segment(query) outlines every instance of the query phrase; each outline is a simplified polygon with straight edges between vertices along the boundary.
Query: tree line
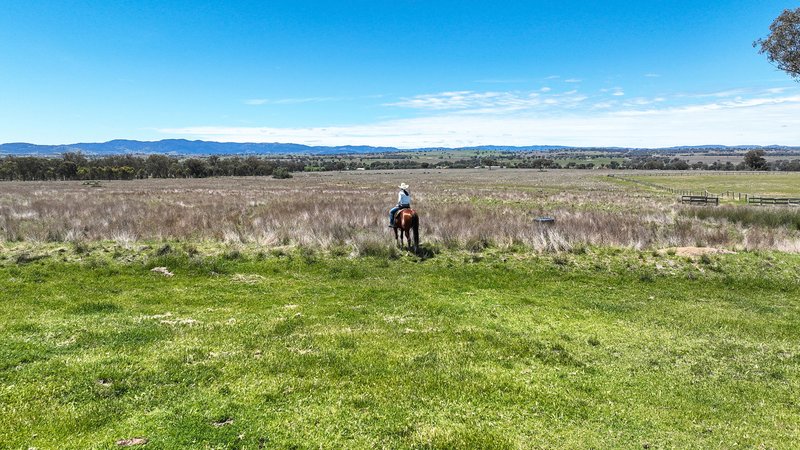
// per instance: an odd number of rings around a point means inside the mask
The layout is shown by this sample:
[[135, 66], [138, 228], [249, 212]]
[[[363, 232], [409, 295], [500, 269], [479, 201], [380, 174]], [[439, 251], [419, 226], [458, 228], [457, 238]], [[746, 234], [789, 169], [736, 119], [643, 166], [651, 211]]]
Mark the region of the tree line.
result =
[[20, 180], [24, 181], [47, 180], [124, 180], [148, 178], [199, 178], [215, 176], [274, 176], [279, 178], [288, 177], [291, 172], [303, 170], [307, 163], [299, 159], [267, 159], [254, 156], [244, 157], [227, 157], [223, 158], [218, 156], [187, 158], [153, 154], [146, 157], [130, 155], [116, 155], [90, 158], [80, 153], [66, 153], [58, 158], [27, 156], [8, 156], [0, 158], [0, 180]]
[[569, 161], [537, 156], [522, 157], [512, 152], [500, 155], [478, 156], [434, 163], [418, 161], [408, 158], [392, 160], [375, 160], [370, 162], [368, 158], [309, 156], [289, 156], [280, 158], [252, 156], [242, 157], [238, 156], [224, 157], [217, 156], [184, 158], [155, 154], [147, 156], [117, 155], [98, 157], [88, 157], [80, 153], [66, 153], [57, 158], [30, 156], [10, 156], [0, 157], [0, 180], [42, 181], [47, 180], [124, 180], [150, 178], [196, 178], [226, 176], [272, 176], [278, 178], [289, 178], [292, 172], [309, 171], [371, 170], [494, 167], [549, 169], [596, 169], [681, 170], [751, 170], [800, 171], [800, 159], [766, 161], [763, 150], [754, 150], [747, 153], [741, 162], [690, 163], [677, 157], [655, 156], [651, 155], [633, 156], [602, 163]]

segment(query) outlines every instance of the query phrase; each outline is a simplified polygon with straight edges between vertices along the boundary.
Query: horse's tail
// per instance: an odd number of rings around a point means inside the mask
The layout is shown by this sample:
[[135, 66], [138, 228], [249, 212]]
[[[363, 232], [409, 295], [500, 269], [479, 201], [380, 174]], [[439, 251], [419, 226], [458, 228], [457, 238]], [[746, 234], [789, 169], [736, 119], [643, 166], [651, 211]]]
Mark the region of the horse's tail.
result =
[[414, 244], [414, 249], [415, 253], [419, 253], [419, 216], [415, 213], [412, 218], [412, 229]]

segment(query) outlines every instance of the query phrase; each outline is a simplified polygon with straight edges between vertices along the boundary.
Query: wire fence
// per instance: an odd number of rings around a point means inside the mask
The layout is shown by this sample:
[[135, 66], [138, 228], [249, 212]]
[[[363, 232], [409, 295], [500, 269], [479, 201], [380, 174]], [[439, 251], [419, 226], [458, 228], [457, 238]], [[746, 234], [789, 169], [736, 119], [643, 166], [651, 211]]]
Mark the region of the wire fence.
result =
[[[800, 198], [763, 196], [728, 190], [717, 193], [712, 193], [705, 189], [701, 190], [696, 190], [676, 188], [634, 178], [622, 175], [608, 174], [609, 177], [645, 186], [674, 194], [681, 195], [679, 199], [682, 203], [703, 204], [714, 204], [718, 205], [721, 198], [726, 198], [730, 200], [739, 202], [743, 201], [750, 205], [787, 205], [800, 206]], [[692, 174], [674, 173], [666, 174], [649, 174], [645, 176], [686, 176]], [[741, 174], [750, 173], [767, 174], [770, 172], [729, 172], [729, 174]]]

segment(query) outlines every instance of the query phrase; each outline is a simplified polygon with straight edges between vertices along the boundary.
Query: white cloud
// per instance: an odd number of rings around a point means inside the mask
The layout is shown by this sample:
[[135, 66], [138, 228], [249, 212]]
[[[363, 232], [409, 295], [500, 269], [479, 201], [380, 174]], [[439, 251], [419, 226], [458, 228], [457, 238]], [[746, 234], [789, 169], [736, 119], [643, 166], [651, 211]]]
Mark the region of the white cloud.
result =
[[656, 73], [648, 73], [643, 76], [650, 78], [656, 78], [661, 77], [661, 75]]
[[660, 109], [638, 110], [619, 111], [614, 113], [623, 116], [662, 115], [660, 114], [674, 113], [678, 114], [685, 113], [697, 113], [717, 111], [750, 108], [788, 104], [800, 105], [800, 95], [796, 96], [771, 98], [758, 98], [744, 99], [738, 98], [734, 100], [676, 107]]
[[569, 83], [580, 83], [582, 81], [581, 79], [571, 78], [569, 79], [564, 80], [564, 82]]
[[[584, 95], [576, 88], [561, 93], [545, 87], [535, 91], [452, 91], [408, 97], [383, 105], [392, 107], [392, 115], [378, 117], [371, 122], [357, 125], [320, 127], [229, 127], [211, 126], [162, 129], [161, 133], [188, 138], [240, 142], [291, 142], [312, 145], [384, 145], [405, 148], [436, 146], [454, 147], [485, 144], [508, 145], [558, 144], [563, 145], [653, 147], [708, 144], [769, 144], [800, 145], [800, 89], [792, 87], [731, 89], [707, 93], [679, 94], [660, 94], [654, 97], [625, 97], [623, 87], [605, 88], [592, 95]], [[311, 97], [300, 99], [250, 99], [251, 104], [281, 104], [326, 101], [335, 97]], [[408, 109], [420, 117], [396, 119], [408, 115]]]
[[384, 104], [389, 106], [432, 111], [456, 111], [462, 114], [489, 114], [508, 113], [536, 109], [546, 105], [561, 105], [567, 107], [581, 102], [588, 97], [578, 95], [578, 90], [572, 90], [561, 94], [555, 93], [544, 96], [551, 90], [547, 88], [536, 92], [488, 92], [456, 91], [419, 95], [401, 99], [396, 102]]
[[693, 98], [707, 98], [711, 97], [720, 98], [730, 97], [743, 95], [749, 93], [749, 91], [745, 89], [733, 89], [708, 93], [704, 93], [683, 95], [683, 96]]
[[774, 88], [766, 89], [764, 92], [768, 94], [780, 94], [788, 90], [790, 88], [784, 87], [780, 87], [778, 88]]
[[600, 92], [605, 93], [611, 92], [611, 95], [616, 96], [625, 96], [623, 88], [619, 87], [614, 87], [612, 88], [604, 88], [600, 89]]
[[[800, 140], [796, 131], [800, 128], [800, 95], [775, 98], [761, 98], [641, 111], [633, 110], [602, 112], [589, 108], [556, 117], [543, 117], [534, 113], [511, 115], [478, 114], [470, 115], [452, 113], [350, 126], [294, 128], [247, 127], [221, 127], [215, 126], [162, 129], [162, 133], [196, 139], [238, 142], [289, 142], [313, 145], [385, 145], [405, 148], [435, 146], [455, 147], [481, 144], [510, 145], [550, 144], [584, 146], [663, 147], [681, 145], [720, 144], [728, 145], [759, 144], [798, 145]], [[595, 103], [596, 108], [605, 107], [603, 103]]]
[[652, 98], [638, 97], [627, 100], [623, 105], [629, 107], [636, 106], [644, 106], [662, 102], [665, 101], [665, 98], [661, 97]]

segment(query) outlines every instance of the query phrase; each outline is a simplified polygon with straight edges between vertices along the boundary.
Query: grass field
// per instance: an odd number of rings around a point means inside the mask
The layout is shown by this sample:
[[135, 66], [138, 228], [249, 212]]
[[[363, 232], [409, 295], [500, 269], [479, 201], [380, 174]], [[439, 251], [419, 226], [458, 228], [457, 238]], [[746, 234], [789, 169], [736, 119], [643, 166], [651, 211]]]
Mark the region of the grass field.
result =
[[800, 173], [793, 172], [781, 173], [770, 172], [758, 173], [723, 173], [717, 174], [710, 172], [705, 172], [701, 174], [687, 173], [674, 173], [663, 175], [644, 175], [632, 178], [678, 189], [685, 189], [695, 191], [707, 190], [713, 193], [720, 193], [729, 191], [759, 195], [785, 196], [800, 197]]
[[[440, 254], [432, 259], [327, 257], [307, 251], [221, 257], [189, 256], [181, 250], [154, 249], [141, 261], [121, 263], [97, 247], [73, 255], [70, 263], [47, 258], [31, 262], [5, 260], [0, 267], [0, 441], [4, 448], [113, 448], [119, 439], [145, 438], [148, 448], [373, 448], [710, 448], [789, 448], [800, 440], [800, 406], [796, 396], [800, 382], [800, 258], [784, 254], [717, 255], [694, 258], [606, 249], [548, 257], [512, 254]], [[149, 270], [163, 265], [176, 275], [170, 278]]]
[[[243, 178], [173, 179], [101, 182], [98, 188], [75, 182], [4, 182], [0, 191], [0, 242], [53, 243], [74, 243], [110, 240], [134, 249], [141, 242], [168, 240], [192, 241], [199, 246], [207, 242], [262, 247], [295, 246], [352, 251], [361, 254], [392, 245], [386, 226], [388, 209], [396, 202], [396, 186], [402, 182], [410, 183], [414, 207], [421, 217], [422, 242], [446, 249], [519, 248], [553, 253], [588, 246], [611, 246], [638, 249], [657, 249], [672, 246], [710, 246], [730, 249], [800, 251], [800, 233], [791, 220], [743, 222], [684, 213], [674, 195], [629, 182], [608, 178], [608, 171], [572, 170], [421, 170], [300, 173], [288, 180], [255, 177]], [[763, 175], [763, 179], [774, 183], [769, 189], [775, 191], [794, 184], [783, 175]], [[538, 226], [533, 220], [543, 215], [556, 218], [554, 226]], [[652, 177], [664, 182], [682, 184], [684, 177]], [[614, 174], [637, 176], [640, 172], [618, 172]]]
[[[796, 209], [739, 206], [689, 207], [677, 204], [675, 196], [595, 171], [476, 170], [299, 173], [292, 179], [246, 178], [104, 182], [97, 188], [69, 182], [3, 183], [0, 192], [0, 448], [117, 448], [128, 439], [143, 439], [145, 448], [787, 448], [800, 440], [800, 299], [800, 215]], [[421, 213], [423, 250], [418, 257], [397, 250], [385, 226], [385, 215], [399, 181], [411, 183], [415, 207]], [[763, 175], [774, 191], [794, 186], [784, 175]], [[535, 224], [532, 219], [545, 214], [557, 217], [552, 225]], [[658, 182], [681, 182], [692, 177], [656, 177]]]

